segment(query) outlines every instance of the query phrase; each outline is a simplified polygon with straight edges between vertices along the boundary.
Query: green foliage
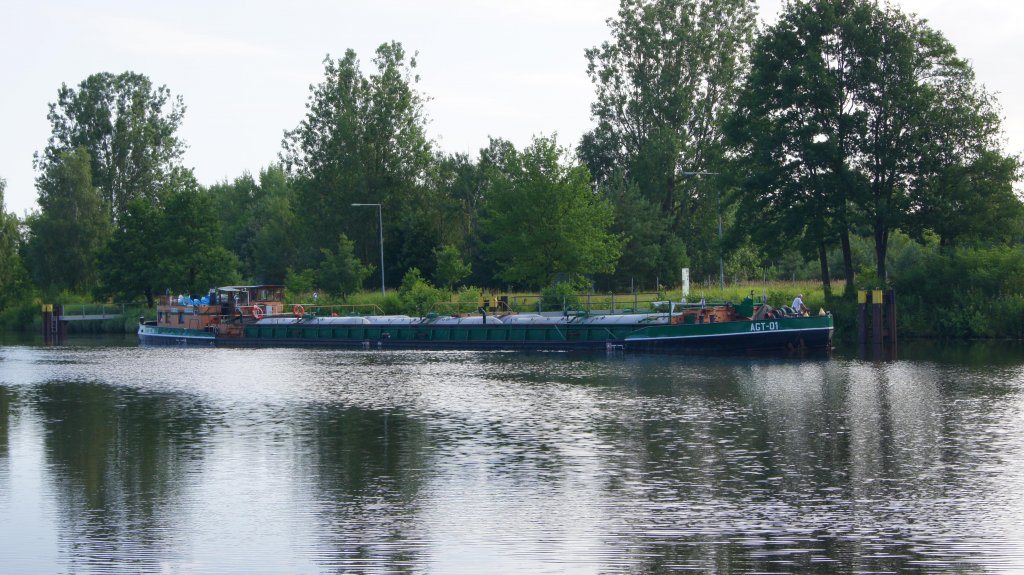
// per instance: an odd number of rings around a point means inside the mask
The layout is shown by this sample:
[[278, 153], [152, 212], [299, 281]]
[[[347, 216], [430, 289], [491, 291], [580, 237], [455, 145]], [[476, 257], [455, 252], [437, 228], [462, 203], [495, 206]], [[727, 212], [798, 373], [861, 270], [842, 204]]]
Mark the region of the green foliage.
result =
[[828, 248], [841, 244], [845, 277], [852, 283], [854, 266], [849, 235], [861, 229], [871, 233], [877, 277], [886, 278], [889, 240], [897, 229], [922, 239], [929, 231], [937, 233], [942, 244], [973, 238], [1004, 239], [1021, 215], [1020, 201], [1011, 192], [1020, 164], [1000, 151], [1000, 125], [993, 96], [975, 84], [973, 71], [941, 34], [929, 28], [924, 21], [868, 0], [819, 0], [787, 4], [776, 25], [770, 27], [753, 48], [752, 68], [727, 131], [742, 160], [736, 169], [745, 175], [742, 221], [755, 222], [750, 231], [755, 240], [769, 245], [771, 237], [799, 244], [804, 254], [818, 253], [825, 274]]
[[[322, 248], [332, 248], [334, 240], [342, 231], [354, 239], [361, 261], [376, 261], [378, 252], [378, 221], [363, 207], [351, 207], [352, 203], [374, 203], [382, 205], [388, 271], [403, 269], [410, 265], [430, 265], [432, 248], [437, 245], [437, 203], [425, 191], [423, 184], [431, 162], [430, 143], [425, 134], [424, 98], [416, 90], [415, 57], [408, 58], [400, 43], [381, 44], [373, 60], [375, 72], [364, 76], [355, 52], [349, 49], [340, 60], [324, 59], [324, 81], [311, 87], [306, 117], [284, 137], [282, 157], [286, 169], [298, 174], [296, 212], [302, 224], [302, 248], [299, 253], [319, 255]], [[318, 262], [303, 260], [302, 265], [311, 267]]]
[[[717, 227], [718, 201], [722, 183], [712, 174], [695, 178], [693, 172], [722, 172], [723, 153], [721, 123], [723, 115], [730, 109], [747, 66], [746, 55], [756, 27], [756, 4], [730, 0], [622, 0], [617, 16], [608, 21], [612, 39], [586, 51], [588, 73], [598, 94], [590, 109], [598, 125], [583, 137], [578, 150], [600, 187], [615, 186], [609, 196], [617, 199], [615, 217], [630, 241], [617, 283], [625, 286], [631, 277], [651, 278], [676, 273], [687, 262], [697, 276], [717, 270]], [[615, 182], [623, 177], [627, 187]]]
[[178, 175], [171, 189], [166, 192], [163, 203], [162, 236], [160, 243], [160, 278], [173, 292], [182, 291], [193, 294], [204, 294], [213, 286], [236, 284], [240, 282], [237, 257], [220, 243], [221, 234], [218, 220], [212, 216], [215, 209], [213, 198], [199, 188], [190, 171], [182, 171]]
[[329, 294], [338, 295], [344, 300], [350, 295], [359, 290], [365, 280], [372, 272], [373, 268], [362, 264], [354, 254], [353, 243], [344, 234], [339, 235], [337, 251], [333, 251], [326, 249], [321, 250], [323, 254], [323, 259], [317, 272], [317, 281]]
[[0, 308], [4, 307], [10, 295], [17, 291], [16, 283], [19, 272], [22, 266], [18, 251], [21, 243], [21, 239], [18, 230], [19, 221], [15, 214], [7, 214], [4, 195], [7, 181], [0, 177]]
[[36, 284], [49, 294], [62, 290], [90, 291], [98, 284], [97, 261], [111, 234], [112, 228], [107, 213], [107, 207], [98, 189], [92, 185], [89, 152], [80, 147], [70, 152], [61, 152], [51, 159], [37, 183], [39, 194], [38, 201], [41, 211], [28, 218], [29, 236], [27, 248], [29, 267]]
[[762, 263], [764, 259], [763, 255], [752, 243], [746, 243], [732, 250], [724, 262], [724, 271], [727, 281], [737, 282], [761, 279], [763, 272]]
[[893, 282], [898, 295], [901, 335], [911, 335], [946, 338], [999, 337], [1024, 338], [1024, 254], [1017, 248], [991, 248], [978, 250], [934, 250], [921, 258]]
[[83, 147], [88, 151], [93, 184], [99, 189], [114, 220], [120, 217], [130, 199], [137, 197], [154, 199], [170, 170], [179, 163], [185, 147], [176, 134], [185, 110], [181, 97], [172, 97], [165, 85], [155, 89], [147, 76], [131, 72], [116, 75], [105, 73], [92, 74], [80, 83], [76, 90], [62, 83], [56, 102], [50, 104], [47, 118], [51, 125], [51, 135], [44, 153], [36, 155], [36, 168], [45, 173], [54, 164], [63, 163], [62, 155]]
[[286, 298], [289, 301], [293, 301], [297, 302], [303, 297], [313, 292], [315, 288], [317, 280], [317, 269], [308, 268], [300, 271], [290, 267], [286, 271], [284, 282]]
[[[149, 308], [154, 305], [154, 293], [159, 290], [164, 278], [161, 272], [161, 260], [169, 255], [160, 246], [163, 239], [163, 214], [159, 208], [146, 199], [133, 197], [126, 205], [119, 222], [120, 226], [114, 233], [106, 251], [100, 256], [99, 265], [101, 285], [95, 292], [100, 299], [112, 298], [116, 301], [134, 301], [140, 296], [145, 296]], [[168, 289], [171, 285], [164, 285], [162, 289]]]
[[618, 174], [602, 186], [602, 191], [612, 204], [614, 212], [614, 221], [610, 231], [626, 239], [622, 256], [617, 263], [613, 278], [613, 285], [622, 290], [634, 284], [639, 278], [652, 280], [657, 277], [674, 277], [682, 267], [690, 267], [686, 244], [671, 230], [671, 218], [661, 212], [660, 207], [643, 196], [637, 184], [627, 181], [622, 174]]
[[316, 260], [300, 261], [299, 252], [299, 232], [301, 228], [294, 210], [295, 192], [284, 170], [279, 166], [272, 166], [260, 172], [258, 183], [248, 172], [230, 183], [226, 182], [212, 186], [208, 191], [216, 203], [216, 213], [220, 218], [223, 244], [241, 259], [241, 271], [256, 282], [276, 284], [282, 283], [288, 266], [307, 264], [314, 265]]
[[562, 311], [579, 308], [580, 303], [579, 294], [584, 291], [589, 287], [585, 281], [581, 280], [571, 281], [555, 282], [544, 288], [541, 293], [543, 310], [552, 311]]
[[465, 154], [437, 154], [432, 163], [427, 188], [433, 191], [431, 199], [437, 209], [437, 227], [442, 245], [450, 245], [458, 248], [462, 258], [470, 268], [475, 282], [488, 282], [494, 275], [484, 262], [479, 233], [479, 218], [483, 205], [486, 188], [485, 161], [475, 162]]
[[448, 244], [440, 248], [435, 248], [434, 255], [436, 262], [434, 276], [435, 281], [450, 291], [457, 284], [471, 274], [472, 270], [471, 266], [463, 261], [461, 252], [456, 246]]
[[435, 287], [422, 277], [421, 271], [416, 268], [411, 268], [404, 276], [399, 289], [399, 295], [402, 305], [406, 312], [415, 315], [423, 316], [433, 309], [436, 303], [450, 300], [450, 294], [441, 289]]
[[487, 199], [486, 214], [481, 223], [487, 235], [489, 255], [500, 265], [499, 277], [510, 282], [520, 282], [533, 286], [544, 286], [558, 273], [574, 276], [612, 272], [622, 252], [623, 239], [610, 232], [613, 216], [611, 204], [606, 199], [592, 192], [589, 174], [585, 166], [563, 164], [565, 153], [552, 138], [536, 138], [520, 155], [511, 147], [504, 167], [490, 169], [490, 190]]
[[214, 215], [216, 205], [213, 197], [199, 187], [190, 171], [174, 170], [161, 192], [162, 201], [158, 206], [143, 198], [135, 198], [127, 203], [117, 231], [100, 263], [103, 283], [96, 295], [131, 301], [144, 294], [149, 305], [153, 305], [153, 294], [170, 290], [175, 293], [203, 294], [213, 287], [240, 283], [237, 257], [222, 245], [219, 221]]
[[251, 215], [253, 222], [249, 225], [251, 250], [248, 269], [256, 282], [276, 284], [283, 282], [288, 267], [300, 259], [297, 232], [301, 226], [295, 212], [293, 200], [294, 192], [282, 168], [275, 166], [261, 171], [258, 192]]
[[456, 301], [460, 304], [460, 311], [468, 309], [471, 310], [475, 309], [479, 304], [483, 297], [483, 293], [480, 288], [469, 286], [463, 286], [455, 296]]

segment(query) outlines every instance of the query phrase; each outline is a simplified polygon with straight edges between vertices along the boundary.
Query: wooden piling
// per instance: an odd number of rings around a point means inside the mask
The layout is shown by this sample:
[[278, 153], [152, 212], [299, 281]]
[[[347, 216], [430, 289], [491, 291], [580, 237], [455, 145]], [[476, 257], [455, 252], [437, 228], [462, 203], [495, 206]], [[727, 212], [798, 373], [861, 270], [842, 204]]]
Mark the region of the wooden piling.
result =
[[53, 304], [42, 304], [42, 314], [43, 318], [42, 325], [42, 333], [45, 344], [50, 345], [54, 343], [53, 324]]
[[857, 295], [858, 301], [857, 315], [858, 337], [858, 345], [865, 345], [868, 341], [867, 318], [868, 297], [870, 293], [865, 290], [859, 290]]
[[858, 354], [863, 358], [867, 358], [867, 347], [870, 343], [872, 349], [872, 357], [878, 359], [885, 357], [895, 358], [897, 338], [896, 300], [894, 290], [886, 290], [876, 289], [870, 291], [862, 290], [858, 291], [857, 325], [858, 329]]

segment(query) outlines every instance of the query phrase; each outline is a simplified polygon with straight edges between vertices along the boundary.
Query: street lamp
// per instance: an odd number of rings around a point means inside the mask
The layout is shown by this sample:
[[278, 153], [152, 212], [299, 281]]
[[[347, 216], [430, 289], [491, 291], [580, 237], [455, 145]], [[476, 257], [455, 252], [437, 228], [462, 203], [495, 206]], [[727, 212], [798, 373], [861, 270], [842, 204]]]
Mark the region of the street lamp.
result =
[[383, 239], [382, 216], [382, 208], [381, 204], [377, 203], [370, 204], [366, 203], [353, 203], [352, 206], [356, 207], [373, 206], [378, 208], [379, 224], [380, 256], [381, 288], [382, 296], [386, 296], [385, 288], [384, 269], [384, 252]]
[[[719, 243], [720, 277], [720, 290], [724, 292], [724, 267], [722, 246], [723, 238], [720, 189], [716, 187], [717, 207]], [[680, 172], [681, 175], [688, 176], [712, 176], [719, 175], [719, 173], [702, 171], [703, 172]]]

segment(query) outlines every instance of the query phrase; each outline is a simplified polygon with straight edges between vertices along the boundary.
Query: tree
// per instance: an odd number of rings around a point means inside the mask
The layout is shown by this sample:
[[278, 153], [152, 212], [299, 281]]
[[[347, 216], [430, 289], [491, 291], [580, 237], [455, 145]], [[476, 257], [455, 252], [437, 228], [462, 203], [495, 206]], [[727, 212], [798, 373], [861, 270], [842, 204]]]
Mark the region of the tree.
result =
[[[903, 14], [894, 7], [872, 10], [868, 25], [860, 28], [856, 46], [863, 57], [855, 97], [862, 110], [863, 130], [850, 164], [868, 179], [870, 188], [863, 210], [873, 233], [878, 277], [885, 280], [888, 241], [892, 230], [912, 228], [922, 206], [941, 198], [947, 190], [929, 185], [952, 165], [970, 166], [984, 160], [986, 153], [999, 154], [998, 137], [1001, 131], [993, 97], [975, 85], [973, 71], [940, 32], [930, 29], [924, 21]], [[930, 189], [939, 195], [921, 195]]]
[[259, 184], [250, 173], [246, 172], [233, 180], [216, 183], [207, 189], [216, 206], [216, 214], [220, 222], [222, 237], [222, 244], [240, 259], [243, 271], [247, 277], [253, 276], [254, 238], [257, 227], [257, 205], [261, 200], [262, 195]]
[[212, 194], [201, 189], [190, 170], [178, 168], [170, 172], [158, 194], [159, 201], [138, 197], [128, 202], [107, 250], [99, 262], [103, 281], [97, 293], [100, 297], [113, 297], [134, 300], [142, 294], [151, 307], [154, 302], [154, 294], [170, 290], [176, 293], [203, 294], [213, 287], [240, 283], [238, 258], [223, 246], [220, 221], [216, 216], [217, 201]]
[[20, 295], [26, 286], [26, 274], [18, 251], [21, 243], [21, 239], [18, 228], [19, 224], [18, 218], [12, 213], [6, 213], [5, 196], [6, 180], [0, 177], [0, 310], [7, 307], [14, 299]]
[[[670, 225], [656, 243], [662, 245], [679, 244], [671, 238], [680, 238], [692, 257], [704, 268], [717, 261], [717, 238], [715, 211], [718, 191], [712, 179], [686, 177], [683, 172], [718, 172], [723, 158], [721, 117], [731, 107], [746, 67], [746, 55], [755, 29], [756, 3], [751, 0], [622, 0], [617, 17], [608, 21], [613, 39], [587, 51], [588, 72], [596, 87], [596, 98], [590, 109], [598, 125], [581, 140], [578, 150], [600, 186], [614, 180], [621, 169], [627, 182], [635, 184], [644, 198], [659, 209]], [[632, 268], [630, 274], [651, 275], [671, 271], [679, 257], [663, 251], [655, 267]]]
[[172, 168], [180, 162], [185, 147], [176, 134], [185, 110], [181, 97], [172, 97], [165, 85], [155, 89], [147, 76], [131, 72], [118, 74], [100, 73], [91, 75], [80, 83], [77, 90], [62, 83], [56, 102], [50, 104], [48, 116], [52, 131], [48, 144], [43, 153], [35, 156], [36, 169], [44, 173], [52, 163], [59, 162], [62, 154], [81, 148], [88, 150], [93, 183], [100, 191], [110, 211], [110, 220], [116, 221], [132, 197], [154, 198]]
[[642, 285], [653, 286], [658, 277], [672, 277], [682, 268], [688, 266], [687, 247], [680, 238], [671, 232], [670, 217], [661, 212], [659, 207], [644, 197], [636, 184], [625, 179], [620, 173], [602, 186], [601, 190], [611, 203], [614, 210], [614, 222], [610, 230], [626, 240], [622, 256], [616, 266], [617, 288], [637, 289]]
[[295, 212], [293, 200], [293, 190], [282, 168], [275, 166], [261, 172], [259, 189], [260, 195], [256, 203], [254, 229], [252, 241], [251, 266], [253, 277], [268, 283], [282, 283], [290, 266], [299, 259], [297, 238], [300, 226]]
[[404, 275], [399, 288], [399, 298], [407, 312], [422, 316], [426, 316], [434, 308], [434, 304], [449, 300], [451, 295], [435, 287], [428, 281], [422, 278], [422, 274], [418, 268], [410, 268]]
[[354, 243], [343, 234], [339, 234], [337, 251], [323, 249], [323, 260], [317, 273], [318, 283], [327, 293], [339, 295], [344, 299], [359, 290], [365, 280], [372, 272], [372, 268], [362, 264], [354, 253]]
[[[415, 57], [407, 59], [401, 44], [393, 42], [380, 45], [374, 59], [376, 73], [364, 76], [355, 52], [349, 49], [340, 60], [324, 59], [324, 82], [311, 87], [307, 115], [294, 130], [286, 133], [281, 156], [286, 170], [298, 174], [297, 189], [300, 200], [295, 210], [309, 232], [304, 239], [308, 253], [319, 254], [343, 231], [353, 236], [363, 261], [375, 261], [378, 247], [377, 222], [365, 215], [365, 208], [352, 208], [351, 203], [380, 203], [393, 224], [385, 226], [385, 243], [397, 249], [387, 251], [389, 268], [409, 259], [429, 259], [432, 243], [423, 247], [423, 238], [406, 239], [403, 235], [424, 230], [424, 219], [414, 212], [421, 206], [422, 184], [431, 161], [430, 144], [425, 135], [424, 97], [416, 91]], [[422, 254], [409, 257], [407, 249], [425, 249]], [[315, 267], [316, 261], [302, 261], [304, 267]]]
[[112, 231], [105, 202], [96, 188], [92, 185], [89, 153], [82, 147], [69, 152], [62, 153], [47, 165], [47, 169], [37, 180], [39, 212], [28, 218], [30, 234], [27, 248], [29, 266], [37, 286], [50, 292], [65, 290], [90, 291], [98, 284], [97, 263], [100, 252], [104, 249]]
[[434, 277], [437, 282], [451, 292], [454, 286], [471, 274], [472, 270], [471, 266], [464, 262], [461, 253], [457, 247], [449, 244], [439, 248], [435, 248], [434, 255], [436, 263]]
[[[981, 232], [962, 217], [974, 211], [958, 208], [969, 198], [984, 206], [1015, 206], [1010, 183], [1016, 172], [1016, 160], [1003, 155], [998, 147], [999, 123], [992, 97], [974, 84], [973, 72], [941, 34], [928, 28], [924, 22], [866, 0], [819, 0], [788, 4], [778, 22], [755, 45], [751, 72], [731, 125], [730, 140], [742, 157], [746, 174], [746, 219], [759, 222], [760, 233], [802, 241], [806, 251], [818, 251], [826, 287], [828, 270], [825, 252], [834, 242], [842, 246], [848, 297], [853, 297], [853, 268], [849, 232], [861, 225], [872, 232], [878, 278], [886, 279], [886, 256], [890, 234], [899, 228], [922, 238], [929, 228], [950, 237], [967, 235], [959, 223]], [[1016, 218], [1017, 209], [998, 209], [975, 222], [994, 230], [1008, 227], [997, 223], [1001, 216]]]
[[828, 258], [829, 247], [838, 242], [841, 246], [848, 294], [853, 293], [853, 271], [848, 206], [863, 189], [863, 180], [850, 173], [843, 160], [853, 145], [854, 130], [851, 113], [855, 108], [851, 87], [857, 58], [842, 41], [848, 31], [838, 24], [844, 17], [859, 22], [864, 15], [850, 13], [850, 7], [817, 6], [805, 3], [788, 7], [777, 24], [760, 37], [754, 47], [751, 70], [726, 129], [729, 143], [741, 158], [734, 170], [743, 175], [740, 222], [746, 222], [745, 231], [776, 256], [796, 243], [803, 255], [818, 257], [821, 277], [826, 293], [831, 293], [831, 274]]
[[[938, 236], [940, 248], [954, 247], [963, 242], [974, 241], [1008, 240], [1015, 234], [1022, 219], [1024, 208], [1013, 190], [1013, 184], [1020, 179], [1021, 164], [1019, 158], [987, 150], [969, 162], [954, 160], [937, 167], [934, 175], [913, 194], [912, 201], [918, 208], [908, 230], [921, 239], [926, 231], [932, 231]], [[936, 158], [929, 154], [927, 158]]]
[[260, 172], [258, 181], [246, 173], [231, 182], [223, 182], [210, 187], [209, 192], [214, 200], [221, 225], [223, 245], [235, 254], [241, 261], [243, 274], [257, 282], [278, 284], [284, 281], [288, 267], [294, 266], [299, 258], [298, 249], [300, 230], [294, 207], [295, 203], [294, 190], [282, 167], [270, 166]]
[[568, 164], [566, 151], [558, 146], [554, 138], [538, 137], [520, 154], [511, 148], [502, 166], [490, 169], [491, 188], [487, 197], [487, 204], [482, 222], [488, 242], [486, 250], [499, 266], [499, 278], [511, 282], [521, 282], [534, 287], [543, 287], [558, 273], [574, 277], [599, 273], [612, 273], [622, 252], [623, 238], [609, 231], [613, 222], [612, 206], [607, 200], [593, 191], [589, 173], [585, 166]]
[[[99, 266], [101, 281], [96, 295], [102, 299], [113, 298], [117, 301], [135, 301], [139, 295], [144, 296], [149, 307], [154, 306], [154, 296], [163, 280], [161, 273], [162, 259], [169, 257], [161, 243], [164, 238], [163, 212], [152, 202], [142, 198], [133, 198], [127, 204], [107, 248], [100, 257]], [[165, 283], [164, 288], [170, 288], [170, 284]]]
[[218, 220], [212, 216], [216, 205], [209, 194], [201, 190], [190, 170], [179, 169], [172, 172], [167, 188], [162, 194], [161, 239], [157, 242], [160, 266], [159, 281], [173, 291], [184, 291], [191, 294], [204, 294], [212, 287], [235, 284], [239, 281], [237, 257], [220, 244], [221, 234]]

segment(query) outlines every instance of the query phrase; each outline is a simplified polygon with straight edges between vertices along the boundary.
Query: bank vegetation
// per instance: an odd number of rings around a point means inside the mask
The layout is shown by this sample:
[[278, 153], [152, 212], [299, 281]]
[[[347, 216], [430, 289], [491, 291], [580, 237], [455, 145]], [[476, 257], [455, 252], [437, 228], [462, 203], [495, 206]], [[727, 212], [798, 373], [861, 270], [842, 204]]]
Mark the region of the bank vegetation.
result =
[[38, 210], [21, 217], [4, 212], [0, 179], [0, 324], [9, 329], [30, 327], [42, 301], [136, 301], [151, 308], [157, 293], [204, 293], [214, 285], [281, 283], [298, 299], [312, 294], [341, 303], [380, 296], [385, 307], [417, 311], [431, 299], [455, 301], [502, 293], [594, 294], [677, 291], [683, 267], [711, 299], [734, 299], [782, 280], [807, 287], [771, 295], [782, 303], [800, 289], [811, 304], [851, 318], [857, 288], [895, 287], [903, 334], [945, 337], [1024, 337], [1024, 209], [1014, 187], [1020, 179], [1020, 158], [1006, 152], [998, 102], [942, 33], [898, 8], [868, 0], [816, 0], [787, 2], [776, 24], [758, 28], [755, 3], [741, 0], [623, 0], [602, 45], [584, 48], [594, 89], [592, 129], [577, 142], [560, 142], [556, 135], [539, 135], [522, 147], [496, 136], [474, 156], [443, 152], [428, 133], [427, 95], [420, 88], [415, 55], [398, 42], [383, 43], [365, 64], [354, 51], [323, 59], [323, 78], [309, 90], [306, 114], [286, 129], [279, 155], [258, 172], [204, 187], [182, 163], [185, 99], [139, 72], [96, 73], [72, 85], [61, 85], [49, 110], [50, 139], [36, 155]]

